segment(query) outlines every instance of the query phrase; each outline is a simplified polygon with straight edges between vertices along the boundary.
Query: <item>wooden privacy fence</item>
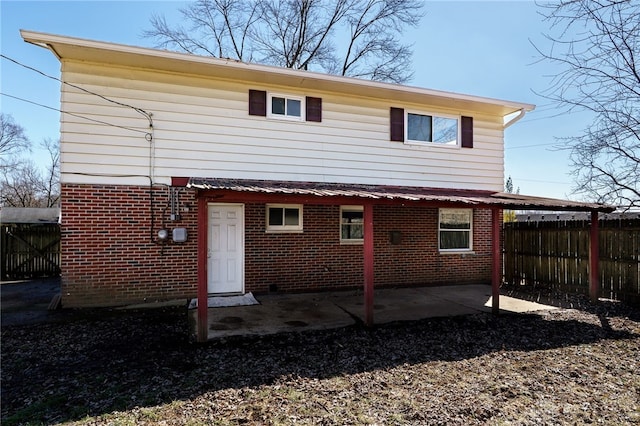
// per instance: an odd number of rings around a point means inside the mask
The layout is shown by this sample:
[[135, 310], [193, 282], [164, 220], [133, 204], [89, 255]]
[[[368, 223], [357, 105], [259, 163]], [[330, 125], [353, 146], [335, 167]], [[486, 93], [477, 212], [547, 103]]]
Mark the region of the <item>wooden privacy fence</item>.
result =
[[[504, 229], [504, 283], [512, 285], [521, 285], [546, 288], [553, 293], [570, 293], [589, 294], [589, 247], [590, 221], [547, 221], [545, 222], [514, 222], [506, 223]], [[600, 296], [638, 306], [640, 305], [640, 219], [599, 220], [600, 284]]]
[[60, 274], [60, 228], [58, 224], [15, 224], [7, 225], [3, 224], [0, 229], [1, 233], [0, 258], [1, 280], [24, 279], [37, 277], [56, 276]]

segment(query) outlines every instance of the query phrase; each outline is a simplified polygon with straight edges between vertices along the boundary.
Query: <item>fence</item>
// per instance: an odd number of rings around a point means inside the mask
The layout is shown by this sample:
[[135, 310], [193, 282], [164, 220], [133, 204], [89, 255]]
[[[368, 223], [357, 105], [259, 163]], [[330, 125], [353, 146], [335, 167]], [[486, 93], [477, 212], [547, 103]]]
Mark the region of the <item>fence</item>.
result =
[[0, 249], [0, 275], [2, 280], [15, 279], [24, 279], [37, 277], [56, 276], [60, 274], [60, 228], [58, 224], [14, 224], [10, 225], [2, 225], [0, 229], [1, 234]]
[[[504, 235], [504, 282], [508, 285], [520, 285], [544, 288], [552, 293], [570, 293], [589, 294], [589, 243], [590, 221], [549, 221], [547, 222], [513, 222], [505, 224]], [[640, 306], [640, 219], [599, 220], [600, 231], [599, 240], [600, 264], [600, 297], [618, 300], [634, 305]]]

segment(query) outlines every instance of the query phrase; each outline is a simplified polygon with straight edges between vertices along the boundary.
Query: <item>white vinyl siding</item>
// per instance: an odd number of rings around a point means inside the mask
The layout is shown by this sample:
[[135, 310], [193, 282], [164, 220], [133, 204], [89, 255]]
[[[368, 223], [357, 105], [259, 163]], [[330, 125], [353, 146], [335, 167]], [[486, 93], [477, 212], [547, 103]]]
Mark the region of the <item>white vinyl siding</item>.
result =
[[[322, 123], [303, 123], [249, 116], [247, 92], [255, 86], [248, 82], [218, 81], [204, 78], [76, 63], [63, 63], [63, 79], [110, 98], [153, 113], [153, 142], [147, 141], [144, 134], [149, 128], [147, 119], [132, 109], [116, 105], [66, 85], [62, 87], [62, 110], [129, 129], [100, 124], [62, 113], [62, 181], [66, 183], [93, 183], [148, 184], [150, 175], [156, 183], [165, 184], [174, 176], [262, 179], [461, 188], [499, 191], [503, 189], [503, 140], [502, 117], [452, 109], [433, 111], [445, 115], [474, 116], [474, 148], [466, 150], [433, 149], [429, 146], [400, 144], [389, 141], [389, 100], [339, 96], [335, 93], [303, 92], [300, 96], [322, 97]], [[275, 87], [266, 89], [275, 93], [299, 93], [293, 88]], [[425, 108], [414, 104], [413, 109]]]

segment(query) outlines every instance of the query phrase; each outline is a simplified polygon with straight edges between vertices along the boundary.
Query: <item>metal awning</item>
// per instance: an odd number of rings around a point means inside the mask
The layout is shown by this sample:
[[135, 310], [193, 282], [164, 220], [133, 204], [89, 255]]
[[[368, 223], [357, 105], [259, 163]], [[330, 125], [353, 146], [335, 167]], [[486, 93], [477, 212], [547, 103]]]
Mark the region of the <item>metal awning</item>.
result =
[[491, 209], [491, 254], [492, 311], [497, 314], [499, 310], [499, 294], [501, 267], [500, 237], [502, 221], [500, 217], [500, 209], [532, 209], [562, 211], [590, 211], [592, 216], [590, 235], [590, 293], [593, 300], [597, 300], [598, 282], [598, 212], [611, 212], [615, 208], [602, 204], [580, 202], [489, 191], [400, 186], [261, 180], [210, 178], [186, 178], [174, 177], [171, 184], [198, 190], [198, 228], [204, 231], [198, 233], [198, 264], [204, 266], [198, 268], [198, 341], [206, 341], [208, 336], [207, 298], [208, 294], [207, 267], [208, 257], [208, 224], [207, 203], [214, 200], [237, 202], [270, 202], [274, 200], [310, 204], [341, 204], [345, 202], [363, 204], [363, 264], [364, 310], [365, 324], [373, 325], [374, 287], [374, 228], [373, 207], [380, 204], [403, 205], [416, 205], [428, 207], [440, 207], [444, 206]]
[[330, 183], [287, 181], [210, 178], [190, 178], [187, 187], [205, 191], [223, 191], [244, 192], [258, 194], [291, 195], [318, 197], [339, 197], [354, 198], [385, 203], [390, 201], [440, 204], [456, 204], [471, 207], [496, 207], [504, 209], [528, 209], [562, 211], [582, 211], [611, 212], [615, 210], [613, 206], [597, 203], [590, 203], [508, 193], [477, 190], [432, 188], [428, 187], [400, 186]]

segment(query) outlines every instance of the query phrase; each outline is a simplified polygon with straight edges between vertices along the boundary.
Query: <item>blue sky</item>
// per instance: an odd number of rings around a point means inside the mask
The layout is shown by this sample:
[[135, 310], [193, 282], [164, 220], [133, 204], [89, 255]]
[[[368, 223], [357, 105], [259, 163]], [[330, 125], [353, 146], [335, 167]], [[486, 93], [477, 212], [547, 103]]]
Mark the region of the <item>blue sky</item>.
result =
[[[506, 130], [505, 139], [505, 177], [510, 176], [522, 194], [574, 199], [567, 152], [555, 149], [556, 137], [565, 137], [578, 133], [586, 126], [589, 117], [584, 114], [559, 115], [549, 102], [534, 93], [543, 91], [550, 83], [549, 76], [557, 72], [549, 63], [539, 62], [531, 41], [544, 48], [549, 48], [543, 34], [549, 31], [549, 24], [542, 19], [534, 2], [522, 1], [427, 1], [424, 17], [419, 28], [406, 32], [402, 38], [414, 47], [414, 77], [410, 85], [434, 89], [535, 104], [537, 109]], [[169, 22], [178, 22], [180, 16], [177, 11], [185, 2], [161, 1], [10, 1], [0, 0], [1, 48], [3, 54], [59, 78], [59, 62], [49, 51], [26, 43], [20, 38], [19, 29], [23, 29], [125, 44], [153, 47], [153, 41], [142, 37], [143, 30], [148, 29], [150, 16], [155, 13], [164, 14]], [[0, 63], [0, 88], [2, 92], [59, 109], [60, 88], [58, 83], [2, 59]], [[16, 122], [24, 127], [30, 139], [36, 143], [46, 138], [58, 139], [60, 113], [0, 95], [0, 111], [13, 116]], [[43, 155], [36, 151], [33, 156], [37, 160]]]

